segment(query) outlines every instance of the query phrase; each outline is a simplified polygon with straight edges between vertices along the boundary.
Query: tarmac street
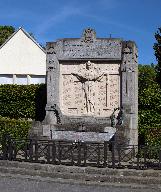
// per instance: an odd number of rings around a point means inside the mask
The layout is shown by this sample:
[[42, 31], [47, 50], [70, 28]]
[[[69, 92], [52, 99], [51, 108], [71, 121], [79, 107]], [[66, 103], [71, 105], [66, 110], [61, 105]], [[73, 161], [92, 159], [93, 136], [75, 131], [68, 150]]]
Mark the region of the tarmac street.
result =
[[54, 181], [49, 178], [44, 178], [35, 176], [15, 175], [8, 174], [2, 173], [4, 174], [0, 174], [0, 192], [141, 192], [157, 192], [161, 191], [161, 189], [147, 188], [136, 188], [132, 188], [121, 186], [122, 187], [114, 186], [110, 186], [92, 185], [88, 185], [76, 183], [63, 183], [63, 180], [59, 181]]

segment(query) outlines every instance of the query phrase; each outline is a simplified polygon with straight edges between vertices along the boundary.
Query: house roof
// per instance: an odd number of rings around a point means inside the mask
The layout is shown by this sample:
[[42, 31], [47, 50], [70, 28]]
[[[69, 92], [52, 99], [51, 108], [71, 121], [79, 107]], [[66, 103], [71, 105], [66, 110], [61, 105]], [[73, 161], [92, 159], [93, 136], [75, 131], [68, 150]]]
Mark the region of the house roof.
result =
[[19, 29], [12, 34], [0, 47], [0, 49], [14, 36], [21, 30], [24, 34], [36, 44], [45, 54], [46, 52], [45, 51], [39, 43], [38, 42], [37, 43], [35, 39], [31, 37], [32, 36], [21, 27], [19, 27]]

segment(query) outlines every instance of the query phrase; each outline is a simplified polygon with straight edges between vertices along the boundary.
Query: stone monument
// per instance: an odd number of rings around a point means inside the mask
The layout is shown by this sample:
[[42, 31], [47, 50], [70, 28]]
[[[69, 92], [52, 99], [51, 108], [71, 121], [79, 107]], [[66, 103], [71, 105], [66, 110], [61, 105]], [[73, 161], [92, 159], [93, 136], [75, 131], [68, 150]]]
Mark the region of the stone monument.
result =
[[137, 127], [138, 115], [138, 84], [137, 57], [138, 57], [136, 44], [132, 41], [123, 41], [122, 39], [114, 38], [96, 38], [96, 32], [92, 29], [89, 28], [84, 30], [81, 38], [69, 38], [57, 40], [56, 42], [49, 42], [46, 47], [47, 59], [47, 94], [46, 117], [42, 124], [42, 133], [44, 136], [48, 136], [52, 139], [94, 141], [101, 141], [110, 140], [115, 133], [116, 138], [115, 139], [122, 142], [125, 141], [129, 144], [138, 144], [138, 131]]

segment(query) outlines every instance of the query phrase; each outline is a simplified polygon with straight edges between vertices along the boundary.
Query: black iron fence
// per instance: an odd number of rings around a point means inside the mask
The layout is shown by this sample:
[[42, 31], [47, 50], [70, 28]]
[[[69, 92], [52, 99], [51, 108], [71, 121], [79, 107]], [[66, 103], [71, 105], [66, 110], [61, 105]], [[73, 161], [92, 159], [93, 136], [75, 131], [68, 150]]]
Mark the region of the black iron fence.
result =
[[23, 161], [44, 163], [69, 165], [82, 166], [95, 166], [100, 167], [123, 168], [148, 169], [148, 168], [161, 169], [161, 147], [139, 146], [132, 146], [118, 145], [114, 142], [104, 142], [100, 143], [92, 142], [74, 141], [40, 140], [33, 140], [25, 139], [17, 140], [6, 135], [0, 139], [0, 159], [6, 160], [10, 160]]

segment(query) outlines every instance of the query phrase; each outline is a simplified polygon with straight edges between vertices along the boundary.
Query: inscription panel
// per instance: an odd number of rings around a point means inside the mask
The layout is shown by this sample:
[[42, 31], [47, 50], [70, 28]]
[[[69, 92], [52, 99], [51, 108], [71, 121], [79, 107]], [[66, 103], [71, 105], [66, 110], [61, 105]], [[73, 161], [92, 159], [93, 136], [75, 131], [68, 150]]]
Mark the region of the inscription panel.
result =
[[116, 59], [121, 60], [122, 41], [119, 39], [96, 39], [91, 43], [87, 43], [83, 41], [81, 40], [83, 39], [69, 39], [65, 40], [61, 40], [57, 41], [55, 48], [55, 49], [58, 59], [62, 60], [67, 59], [79, 59], [83, 58], [85, 59], [92, 58], [103, 59], [101, 58]]

